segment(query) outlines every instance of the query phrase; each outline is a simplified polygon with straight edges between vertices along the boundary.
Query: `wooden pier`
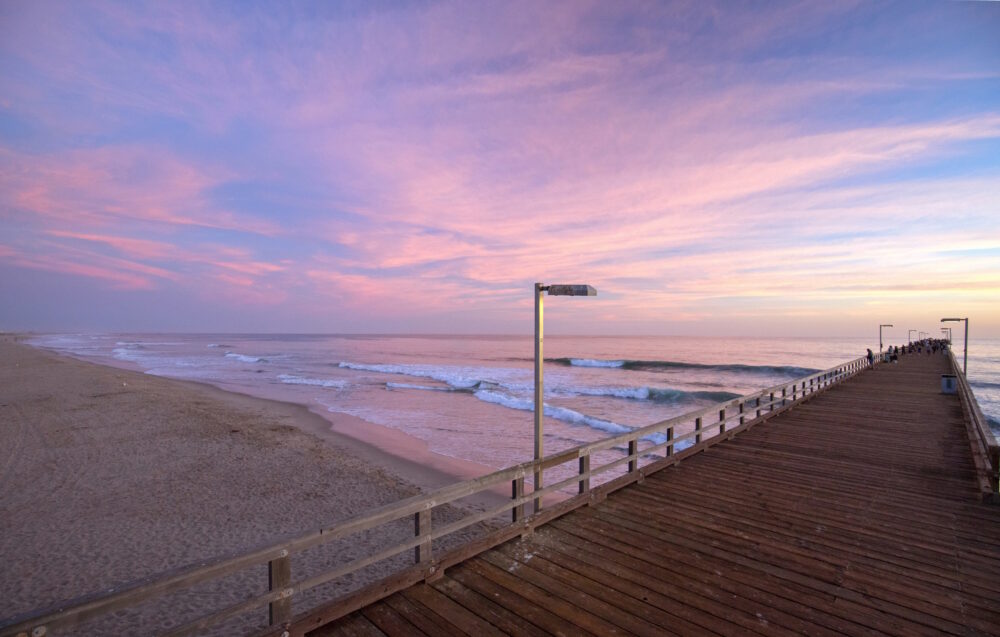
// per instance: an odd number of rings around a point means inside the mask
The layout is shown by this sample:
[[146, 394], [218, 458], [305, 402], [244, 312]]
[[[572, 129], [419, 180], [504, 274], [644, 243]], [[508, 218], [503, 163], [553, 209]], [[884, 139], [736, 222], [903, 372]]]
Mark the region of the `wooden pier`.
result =
[[[222, 623], [235, 619], [269, 637], [352, 635], [872, 635], [1000, 635], [1000, 509], [997, 505], [1000, 449], [951, 353], [904, 355], [897, 364], [872, 365], [863, 358], [728, 401], [375, 509], [362, 515], [249, 550], [194, 564], [0, 621], [0, 637], [102, 633], [93, 623], [112, 619], [142, 634], [155, 634], [141, 614], [143, 605], [156, 604], [177, 611], [162, 635], [228, 634]], [[245, 572], [257, 585], [238, 592], [242, 601], [222, 607], [199, 587]], [[387, 524], [404, 532], [372, 555], [352, 556], [352, 541]], [[503, 489], [512, 495], [486, 510], [460, 508], [461, 518], [434, 515], [462, 499]], [[349, 591], [310, 602], [303, 593], [358, 577]], [[449, 542], [456, 532], [485, 522], [493, 526], [472, 542]], [[363, 579], [367, 568], [394, 559], [398, 569], [383, 579]], [[335, 559], [310, 569], [309, 552], [321, 546]], [[172, 601], [178, 593], [201, 603], [182, 614]], [[957, 394], [942, 394], [943, 374], [953, 374]], [[530, 477], [546, 473], [545, 487], [532, 492]]]
[[606, 635], [610, 634], [675, 635], [975, 635], [1000, 634], [1000, 507], [983, 502], [982, 452], [977, 449], [959, 396], [942, 394], [940, 376], [953, 372], [950, 356], [913, 354], [866, 371], [773, 418], [548, 523], [521, 537], [446, 569], [444, 573], [389, 596], [311, 632], [311, 636], [354, 635]]

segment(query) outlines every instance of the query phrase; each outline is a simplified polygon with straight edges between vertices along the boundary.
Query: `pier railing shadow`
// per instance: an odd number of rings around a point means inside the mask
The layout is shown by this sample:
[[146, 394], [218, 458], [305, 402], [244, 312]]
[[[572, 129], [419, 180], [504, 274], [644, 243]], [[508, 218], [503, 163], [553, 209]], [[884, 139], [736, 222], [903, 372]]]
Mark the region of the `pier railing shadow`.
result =
[[[51, 608], [0, 621], [0, 637], [51, 635], [86, 628], [88, 622], [184, 591], [196, 594], [199, 586], [258, 568], [258, 586], [243, 593], [244, 600], [193, 618], [177, 618], [160, 634], [173, 636], [205, 634], [210, 628], [238, 616], [256, 613], [261, 619], [252, 623], [262, 635], [296, 636], [420, 581], [440, 578], [443, 570], [588, 503], [600, 501], [613, 492], [787, 410], [870, 367], [867, 358], [861, 357], [830, 369], [630, 431], [374, 509], [362, 515], [251, 550], [194, 564], [66, 602]], [[291, 557], [332, 542], [345, 542], [368, 531], [402, 523], [412, 519], [412, 534], [388, 547], [294, 579]], [[293, 615], [292, 600], [323, 586], [352, 576], [375, 564], [404, 557], [410, 552], [413, 561], [394, 573]], [[432, 513], [467, 498], [505, 488], [510, 488], [510, 499], [463, 516], [447, 515], [432, 524]], [[980, 431], [990, 432], [963, 376], [958, 376], [964, 403]], [[459, 544], [442, 542], [451, 535], [487, 522], [494, 524], [484, 536]], [[529, 489], [532, 475], [562, 468], [556, 481], [536, 491]], [[983, 457], [995, 476], [996, 441], [991, 444], [983, 439]], [[558, 502], [542, 507], [546, 496]]]

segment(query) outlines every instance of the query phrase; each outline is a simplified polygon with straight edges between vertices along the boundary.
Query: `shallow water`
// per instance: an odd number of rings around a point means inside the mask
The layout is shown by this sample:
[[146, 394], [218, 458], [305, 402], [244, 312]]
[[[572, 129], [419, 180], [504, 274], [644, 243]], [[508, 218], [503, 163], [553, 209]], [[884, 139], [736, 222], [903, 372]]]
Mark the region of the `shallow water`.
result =
[[[284, 400], [355, 416], [379, 425], [395, 428], [426, 442], [432, 451], [499, 469], [533, 457], [532, 395], [533, 389], [533, 339], [529, 336], [446, 336], [89, 334], [60, 334], [35, 337], [31, 343], [99, 362], [131, 364], [150, 374], [207, 382], [261, 397]], [[868, 339], [844, 339], [641, 337], [549, 337], [545, 341], [545, 452], [550, 453], [617, 434], [840, 364], [864, 354]], [[972, 341], [969, 362], [969, 380], [984, 412], [1000, 434], [1000, 340]]]

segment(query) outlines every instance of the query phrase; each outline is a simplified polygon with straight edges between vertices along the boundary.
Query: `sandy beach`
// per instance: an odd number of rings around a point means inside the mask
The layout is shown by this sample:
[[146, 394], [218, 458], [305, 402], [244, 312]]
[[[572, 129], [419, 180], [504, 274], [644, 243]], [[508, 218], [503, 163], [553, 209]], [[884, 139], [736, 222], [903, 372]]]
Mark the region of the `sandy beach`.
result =
[[[337, 437], [327, 421], [297, 405], [257, 399], [190, 382], [181, 382], [75, 360], [19, 344], [15, 335], [0, 336], [0, 554], [6, 575], [0, 581], [1, 617], [8, 617], [169, 569], [301, 533], [456, 479], [447, 473], [396, 457], [354, 439]], [[153, 607], [139, 618], [119, 620], [149, 628], [168, 625], [169, 617]], [[387, 539], [375, 533], [351, 545], [350, 552], [363, 553]], [[265, 585], [264, 573], [247, 574], [256, 587]], [[221, 599], [233, 596], [224, 585], [211, 592]], [[334, 558], [329, 553], [306, 558], [325, 563]], [[308, 571], [314, 565], [292, 563]]]

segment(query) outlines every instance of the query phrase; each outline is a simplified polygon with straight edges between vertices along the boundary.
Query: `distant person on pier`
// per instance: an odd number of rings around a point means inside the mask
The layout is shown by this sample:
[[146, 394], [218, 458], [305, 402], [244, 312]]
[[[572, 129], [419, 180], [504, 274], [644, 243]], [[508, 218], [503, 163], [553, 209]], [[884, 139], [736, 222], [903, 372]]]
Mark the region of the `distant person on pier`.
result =
[[867, 350], [867, 357], [869, 364], [870, 368], [874, 366], [874, 356], [873, 352], [869, 347]]

